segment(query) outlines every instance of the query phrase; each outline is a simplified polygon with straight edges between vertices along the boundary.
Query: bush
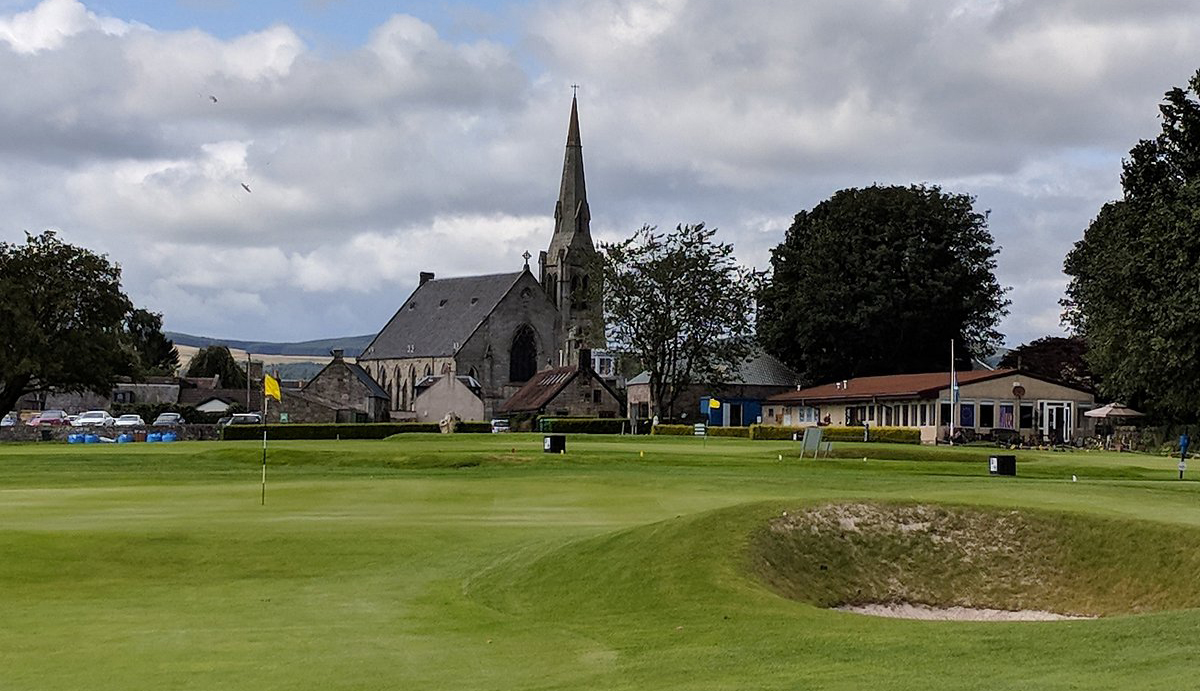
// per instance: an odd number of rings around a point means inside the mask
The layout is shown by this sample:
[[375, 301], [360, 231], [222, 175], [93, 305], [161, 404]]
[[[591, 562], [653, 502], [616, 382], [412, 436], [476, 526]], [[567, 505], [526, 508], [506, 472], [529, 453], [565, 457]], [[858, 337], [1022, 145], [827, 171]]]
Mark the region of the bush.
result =
[[460, 421], [456, 428], [456, 433], [491, 433], [491, 423], [487, 421]]
[[[319, 424], [267, 424], [268, 438], [278, 440], [318, 440], [347, 439], [383, 439], [397, 434], [408, 433], [436, 433], [440, 431], [437, 423], [402, 422], [404, 423], [372, 423], [350, 424], [323, 423]], [[246, 440], [261, 439], [263, 426], [259, 425], [235, 425], [222, 428], [222, 440]], [[490, 424], [482, 422], [465, 422], [459, 424], [458, 431], [465, 433], [490, 432]]]
[[631, 433], [631, 425], [629, 420], [625, 418], [556, 418], [544, 417], [539, 420], [539, 431], [549, 433], [617, 434]]
[[676, 436], [694, 436], [694, 428], [690, 425], [680, 425], [660, 424], [653, 426], [651, 434], [655, 435]]
[[[921, 444], [920, 430], [915, 428], [907, 427], [873, 427], [869, 428], [868, 442]], [[855, 440], [862, 440], [863, 436], [861, 427], [857, 429], [858, 435]], [[844, 428], [852, 431], [856, 428]], [[845, 441], [853, 441], [851, 438]]]
[[710, 426], [707, 431], [709, 436], [716, 437], [724, 437], [749, 438], [750, 434], [750, 428], [743, 426]]
[[788, 427], [756, 424], [749, 427], [749, 438], [753, 440], [790, 440], [802, 438], [804, 428], [798, 427]]

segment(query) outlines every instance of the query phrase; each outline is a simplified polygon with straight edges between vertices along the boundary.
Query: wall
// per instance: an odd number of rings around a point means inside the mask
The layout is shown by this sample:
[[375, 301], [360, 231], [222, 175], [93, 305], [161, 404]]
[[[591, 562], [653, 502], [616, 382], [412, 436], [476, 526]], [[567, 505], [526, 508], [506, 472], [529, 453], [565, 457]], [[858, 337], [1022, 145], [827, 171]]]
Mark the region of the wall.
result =
[[[551, 416], [590, 417], [616, 417], [622, 414], [622, 402], [613, 395], [608, 389], [601, 385], [596, 375], [589, 371], [579, 373], [555, 398], [544, 407], [543, 414]], [[599, 403], [594, 399], [599, 391]]]
[[340, 358], [336, 358], [303, 388], [303, 392], [333, 403], [340, 409], [350, 409], [366, 414], [368, 421], [377, 422], [386, 420], [386, 412], [383, 401], [373, 397], [369, 387], [361, 381], [350, 365]]
[[448, 412], [454, 412], [461, 420], [486, 420], [484, 402], [468, 387], [455, 376], [443, 376], [434, 384], [420, 393], [416, 402], [416, 420], [422, 422], [440, 422]]

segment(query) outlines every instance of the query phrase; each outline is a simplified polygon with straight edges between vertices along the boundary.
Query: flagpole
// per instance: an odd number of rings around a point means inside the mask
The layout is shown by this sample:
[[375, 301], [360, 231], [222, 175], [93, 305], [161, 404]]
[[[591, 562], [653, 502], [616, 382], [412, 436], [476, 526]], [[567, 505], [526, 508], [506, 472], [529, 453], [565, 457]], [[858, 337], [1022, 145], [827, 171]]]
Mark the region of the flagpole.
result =
[[267, 428], [266, 424], [267, 398], [266, 388], [264, 379], [263, 405], [262, 412], [263, 436], [262, 459], [262, 471], [261, 494], [260, 505], [265, 506], [265, 489], [267, 462]]

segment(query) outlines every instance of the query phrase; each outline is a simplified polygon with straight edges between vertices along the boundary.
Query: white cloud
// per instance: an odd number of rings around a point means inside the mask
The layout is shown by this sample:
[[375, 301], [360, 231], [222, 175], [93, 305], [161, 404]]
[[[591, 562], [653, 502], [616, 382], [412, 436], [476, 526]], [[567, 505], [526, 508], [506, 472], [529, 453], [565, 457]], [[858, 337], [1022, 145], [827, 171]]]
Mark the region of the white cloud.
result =
[[0, 19], [0, 39], [18, 53], [32, 53], [59, 48], [68, 38], [87, 31], [96, 31], [111, 35], [122, 35], [129, 31], [131, 24], [112, 18], [98, 16], [76, 0], [46, 0], [32, 9]]

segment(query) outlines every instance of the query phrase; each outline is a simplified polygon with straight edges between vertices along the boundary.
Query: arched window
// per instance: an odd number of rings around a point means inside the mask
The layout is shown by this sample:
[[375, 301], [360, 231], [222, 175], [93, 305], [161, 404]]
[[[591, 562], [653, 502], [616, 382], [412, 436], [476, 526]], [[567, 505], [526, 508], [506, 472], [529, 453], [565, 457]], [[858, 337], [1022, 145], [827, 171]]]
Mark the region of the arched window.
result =
[[393, 399], [393, 384], [389, 383], [387, 386], [386, 390], [388, 394], [389, 400], [389, 406]]
[[510, 382], [526, 382], [536, 373], [537, 351], [536, 335], [532, 327], [527, 324], [523, 324], [515, 331], [510, 351]]
[[392, 405], [394, 410], [404, 410], [403, 399], [404, 399], [403, 390], [403, 382], [401, 374], [400, 366], [396, 365], [394, 369], [394, 373], [393, 382], [396, 384], [397, 390], [395, 395], [392, 399]]
[[398, 410], [406, 410], [408, 407], [408, 388], [406, 384], [402, 384], [400, 387], [400, 404]]
[[546, 282], [544, 287], [546, 292], [551, 298], [553, 300], [557, 301], [557, 296], [556, 292], [557, 288], [557, 273], [549, 273], [546, 277]]
[[472, 378], [478, 380], [478, 376], [477, 369], [473, 366], [469, 368], [468, 375]]
[[448, 375], [451, 371], [451, 367], [449, 363], [443, 363], [440, 369], [440, 374], [444, 375]]
[[432, 375], [432, 366], [427, 364], [425, 367], [424, 372], [424, 377], [428, 377]]
[[571, 279], [571, 294], [570, 296], [572, 309], [583, 310], [588, 309], [588, 295], [590, 284], [589, 277], [585, 274], [583, 275], [573, 275]]
[[410, 366], [407, 384], [408, 401], [412, 406], [404, 409], [409, 410], [415, 408], [415, 390], [416, 370], [415, 366]]

